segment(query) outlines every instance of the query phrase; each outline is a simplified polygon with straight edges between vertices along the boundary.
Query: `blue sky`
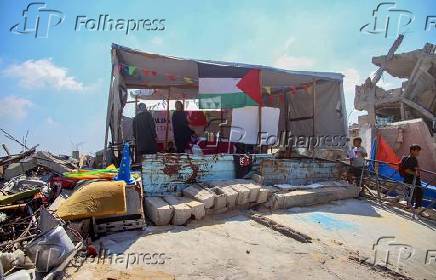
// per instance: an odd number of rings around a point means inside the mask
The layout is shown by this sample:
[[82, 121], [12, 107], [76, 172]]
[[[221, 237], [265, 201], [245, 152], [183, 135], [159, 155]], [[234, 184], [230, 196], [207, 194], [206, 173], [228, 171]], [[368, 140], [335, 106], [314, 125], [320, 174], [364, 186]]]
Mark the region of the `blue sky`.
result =
[[[366, 34], [359, 31], [360, 27], [373, 21], [372, 12], [381, 1], [330, 1], [318, 0], [296, 1], [225, 0], [217, 1], [206, 0], [190, 1], [122, 1], [118, 0], [94, 1], [39, 1], [46, 3], [48, 8], [61, 11], [65, 17], [62, 23], [49, 29], [48, 38], [36, 38], [31, 34], [22, 35], [11, 33], [9, 29], [14, 25], [23, 21], [22, 12], [31, 1], [0, 1], [0, 126], [21, 138], [29, 129], [28, 145], [40, 144], [41, 148], [68, 155], [74, 146], [80, 144], [80, 149], [85, 152], [95, 152], [103, 147], [106, 111], [111, 66], [110, 49], [112, 42], [136, 49], [183, 57], [232, 61], [275, 66], [296, 70], [309, 70], [341, 72], [345, 75], [344, 86], [348, 112], [351, 113], [350, 122], [357, 120], [358, 112], [352, 112], [355, 84], [359, 84], [376, 69], [371, 63], [371, 56], [385, 54], [394, 40], [394, 35], [385, 38], [382, 34]], [[412, 11], [415, 20], [403, 30], [407, 34], [398, 52], [422, 48], [426, 42], [436, 43], [436, 27], [425, 32], [424, 28], [427, 16], [436, 16], [436, 1], [432, 0], [412, 1], [396, 1], [397, 8]], [[75, 31], [74, 27], [77, 15], [96, 19], [101, 14], [107, 14], [114, 19], [165, 19], [165, 31], [150, 31], [142, 30], [126, 34], [121, 31]], [[384, 86], [395, 86], [400, 83], [386, 75], [380, 83]], [[0, 143], [6, 143], [11, 150], [18, 151], [18, 147], [0, 134]]]

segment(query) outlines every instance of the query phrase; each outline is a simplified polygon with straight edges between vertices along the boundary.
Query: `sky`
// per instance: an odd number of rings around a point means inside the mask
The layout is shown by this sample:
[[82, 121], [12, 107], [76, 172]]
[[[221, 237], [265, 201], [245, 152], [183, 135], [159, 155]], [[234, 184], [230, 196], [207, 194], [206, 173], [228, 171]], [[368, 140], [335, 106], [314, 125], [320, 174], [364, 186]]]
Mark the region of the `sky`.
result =
[[[388, 12], [395, 24], [390, 25], [387, 37], [383, 32], [373, 34], [360, 30], [363, 25], [374, 23], [373, 12], [382, 1], [340, 0], [310, 0], [300, 1], [270, 0], [224, 0], [150, 1], [118, 0], [34, 1], [0, 0], [0, 126], [21, 140], [26, 136], [28, 146], [39, 144], [39, 149], [49, 150], [55, 153], [70, 154], [73, 149], [78, 149], [85, 153], [93, 153], [103, 148], [104, 142], [107, 101], [111, 69], [110, 47], [113, 43], [150, 52], [189, 58], [220, 60], [274, 66], [286, 69], [337, 72], [344, 74], [344, 93], [350, 123], [357, 121], [357, 116], [365, 113], [353, 110], [354, 87], [362, 82], [377, 69], [370, 61], [373, 56], [386, 54], [399, 32], [405, 34], [405, 39], [397, 52], [404, 52], [423, 47], [427, 41], [436, 44], [436, 0], [405, 0], [391, 1], [394, 10], [378, 11], [378, 19], [384, 20]], [[162, 20], [159, 30], [146, 30], [142, 28], [127, 33], [125, 29], [117, 30], [92, 30], [92, 19], [98, 19], [100, 14], [112, 19], [137, 20], [152, 19]], [[378, 85], [387, 88], [400, 86], [401, 81], [385, 74]], [[18, 152], [21, 148], [0, 133], [0, 144], [5, 143], [12, 152]], [[32, 7], [26, 14], [28, 20], [27, 33], [22, 34], [24, 23], [23, 11], [31, 3], [40, 2]], [[40, 20], [37, 33], [32, 29], [33, 21], [39, 15]], [[435, 21], [425, 29], [428, 15]], [[400, 18], [396, 10], [404, 10]], [[414, 18], [408, 25], [409, 18]]]

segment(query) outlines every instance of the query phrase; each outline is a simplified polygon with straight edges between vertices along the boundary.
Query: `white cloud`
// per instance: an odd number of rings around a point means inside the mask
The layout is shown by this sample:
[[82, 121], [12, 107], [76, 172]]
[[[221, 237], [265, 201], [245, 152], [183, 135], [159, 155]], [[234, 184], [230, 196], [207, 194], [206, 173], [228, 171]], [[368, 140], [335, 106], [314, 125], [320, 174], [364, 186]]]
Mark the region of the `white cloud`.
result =
[[154, 45], [155, 45], [159, 46], [163, 44], [163, 39], [160, 37], [154, 37], [151, 39], [151, 43]]
[[29, 60], [22, 62], [24, 63], [9, 65], [3, 72], [3, 74], [10, 77], [14, 77], [19, 79], [19, 84], [24, 87], [32, 89], [49, 88], [53, 88], [57, 90], [62, 90], [81, 91], [84, 89], [84, 85], [73, 77], [67, 75], [67, 69], [54, 64], [51, 59], [40, 59], [38, 60]]
[[360, 74], [357, 69], [352, 68], [348, 68], [341, 72], [345, 75], [343, 85], [345, 94], [353, 94], [354, 97], [355, 90], [355, 86], [358, 85], [362, 84]]
[[299, 57], [289, 56], [285, 54], [283, 54], [275, 60], [274, 65], [276, 67], [292, 70], [301, 70], [304, 68], [306, 69], [311, 67], [316, 63], [313, 59], [305, 57]]
[[52, 127], [56, 127], [60, 125], [59, 124], [56, 120], [51, 117], [47, 117], [45, 121], [47, 125], [48, 125]]
[[293, 37], [289, 37], [285, 42], [284, 46], [284, 50], [287, 51], [290, 49], [291, 45], [295, 42], [295, 38]]
[[22, 119], [26, 117], [28, 113], [28, 109], [34, 104], [29, 100], [27, 99], [14, 96], [8, 96], [0, 99], [0, 117], [3, 118], [13, 119], [18, 120]]

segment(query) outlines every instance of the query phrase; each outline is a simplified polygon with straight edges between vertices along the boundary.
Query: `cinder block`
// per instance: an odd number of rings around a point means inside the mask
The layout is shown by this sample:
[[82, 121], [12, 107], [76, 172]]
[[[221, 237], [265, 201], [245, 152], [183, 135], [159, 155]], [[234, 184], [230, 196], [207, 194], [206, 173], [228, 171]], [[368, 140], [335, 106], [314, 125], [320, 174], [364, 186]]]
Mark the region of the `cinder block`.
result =
[[166, 202], [161, 198], [159, 197], [145, 197], [144, 202], [146, 211], [146, 215], [152, 220], [154, 224], [159, 226], [168, 225], [170, 222], [173, 215], [173, 208]]
[[256, 202], [256, 203], [260, 204], [265, 203], [267, 202], [270, 191], [267, 189], [261, 188], [259, 191], [258, 196]]
[[225, 194], [226, 198], [226, 207], [230, 209], [232, 209], [236, 207], [237, 200], [238, 196], [238, 192], [237, 192], [230, 186], [221, 186], [219, 187], [215, 187], [216, 192], [221, 194]]
[[170, 206], [174, 211], [173, 217], [171, 223], [174, 225], [184, 225], [192, 215], [192, 210], [183, 200], [178, 197], [174, 196], [165, 196], [164, 199]]
[[256, 202], [259, 192], [260, 188], [261, 189], [260, 185], [258, 185], [250, 183], [251, 184], [244, 184], [244, 188], [245, 187], [250, 190], [249, 197], [249, 202]]
[[186, 188], [182, 191], [184, 196], [196, 199], [198, 201], [204, 204], [204, 207], [207, 209], [212, 208], [214, 205], [215, 198], [215, 194], [200, 187], [195, 185], [193, 185]]
[[238, 194], [237, 201], [237, 205], [247, 205], [249, 202], [250, 190], [243, 185], [238, 185], [240, 184], [231, 186], [233, 190], [235, 190]]
[[190, 207], [191, 207], [192, 213], [192, 217], [193, 215], [195, 219], [198, 220], [202, 219], [205, 215], [205, 209], [204, 204], [194, 199], [187, 197], [180, 197], [178, 198], [184, 202], [184, 203]]

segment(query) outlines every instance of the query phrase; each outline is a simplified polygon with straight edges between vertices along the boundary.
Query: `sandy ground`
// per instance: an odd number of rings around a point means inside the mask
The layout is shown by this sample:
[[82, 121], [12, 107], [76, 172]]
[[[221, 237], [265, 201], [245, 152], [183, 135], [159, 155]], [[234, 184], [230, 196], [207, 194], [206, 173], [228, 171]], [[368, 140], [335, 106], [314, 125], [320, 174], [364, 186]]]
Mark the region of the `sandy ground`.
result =
[[[384, 234], [395, 234], [398, 242], [412, 243], [415, 249], [413, 256], [421, 256], [420, 249], [436, 245], [436, 234], [434, 229], [388, 212], [366, 201], [348, 200], [321, 206], [278, 211], [268, 215], [270, 218], [312, 237], [313, 243], [301, 243], [270, 229], [251, 220], [242, 212], [236, 211], [207, 218], [201, 221], [195, 221], [184, 227], [149, 227], [143, 231], [130, 231], [113, 234], [99, 239], [96, 244], [108, 249], [113, 253], [98, 261], [89, 259], [77, 268], [70, 267], [67, 271], [69, 279], [396, 279], [390, 273], [375, 270], [372, 265], [363, 265], [349, 258], [358, 254], [362, 256], [371, 256], [373, 242]], [[415, 279], [436, 279], [436, 261], [428, 265], [403, 256], [401, 262], [409, 261], [413, 264], [401, 266], [400, 272]]]

